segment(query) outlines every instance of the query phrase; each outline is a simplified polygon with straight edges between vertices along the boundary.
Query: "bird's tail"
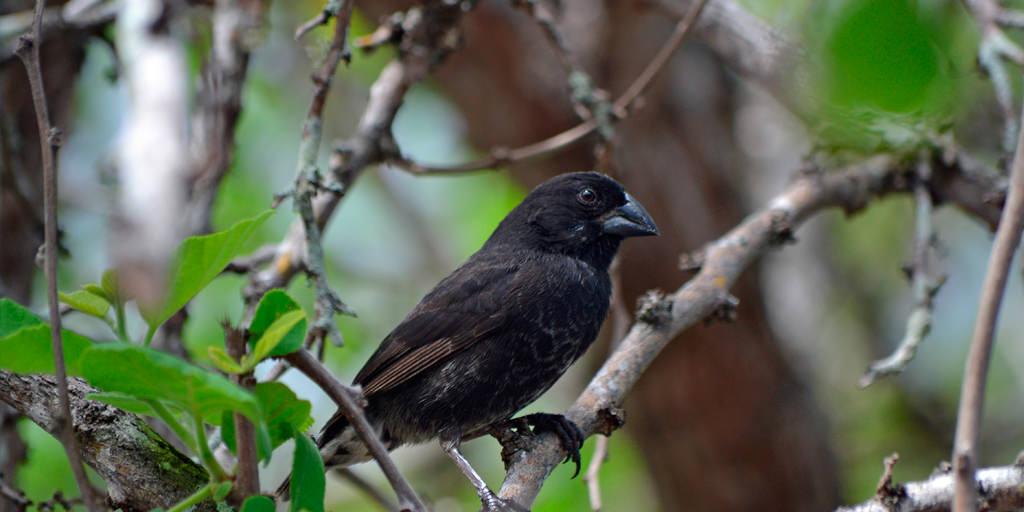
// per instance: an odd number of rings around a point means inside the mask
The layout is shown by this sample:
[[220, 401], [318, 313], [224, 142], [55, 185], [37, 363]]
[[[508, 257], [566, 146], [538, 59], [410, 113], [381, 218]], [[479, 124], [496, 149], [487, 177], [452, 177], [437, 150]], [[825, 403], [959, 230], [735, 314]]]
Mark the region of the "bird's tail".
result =
[[[341, 468], [370, 460], [372, 456], [344, 415], [339, 410], [326, 424], [317, 439], [317, 444], [326, 469]], [[279, 502], [287, 501], [290, 497], [291, 474], [289, 475], [278, 488], [275, 495]]]

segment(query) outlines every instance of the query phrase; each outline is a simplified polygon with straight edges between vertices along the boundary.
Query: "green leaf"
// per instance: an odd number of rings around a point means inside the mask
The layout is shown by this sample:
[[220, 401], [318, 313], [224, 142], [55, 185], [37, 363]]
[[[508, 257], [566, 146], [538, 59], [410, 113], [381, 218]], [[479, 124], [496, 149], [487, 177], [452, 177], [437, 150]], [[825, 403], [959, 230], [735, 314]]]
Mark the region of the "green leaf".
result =
[[207, 235], [190, 237], [182, 242], [168, 275], [169, 290], [163, 303], [155, 307], [142, 307], [142, 314], [151, 330], [155, 329], [181, 308], [223, 271], [226, 266], [245, 248], [245, 244], [260, 226], [273, 214], [273, 210], [269, 210], [253, 218], [241, 221], [224, 231]]
[[264, 382], [256, 385], [253, 391], [260, 403], [264, 419], [269, 431], [272, 447], [275, 448], [294, 436], [295, 434], [304, 432], [313, 422], [311, 415], [311, 403], [306, 400], [299, 399], [289, 387], [279, 382]]
[[[0, 368], [21, 374], [30, 374], [34, 373], [53, 374], [55, 370], [52, 340], [49, 326], [25, 308], [7, 299], [0, 299]], [[73, 376], [80, 376], [82, 372], [81, 360], [83, 352], [93, 345], [93, 341], [69, 330], [61, 329], [64, 357], [67, 374]]]
[[275, 512], [275, 504], [273, 500], [266, 496], [260, 495], [255, 495], [247, 498], [243, 503], [241, 508], [241, 512]]
[[154, 350], [134, 345], [118, 344], [95, 345], [82, 356], [82, 366], [85, 376], [93, 386], [105, 391], [119, 392], [141, 399], [162, 400], [176, 405], [186, 411], [208, 418], [220, 418], [223, 411], [238, 411], [254, 421], [259, 421], [261, 416], [258, 402], [253, 395], [221, 376], [185, 362], [173, 356]]
[[42, 324], [44, 322], [27, 309], [12, 300], [4, 298], [0, 300], [0, 336], [5, 336], [27, 326]]
[[[291, 347], [293, 340], [288, 338], [295, 331], [295, 327], [301, 322], [305, 324], [305, 312], [300, 309], [285, 313], [276, 319], [257, 341], [253, 350], [248, 357], [250, 368], [269, 355], [284, 355], [294, 351], [301, 347], [302, 335], [298, 336], [299, 344]], [[289, 346], [282, 350], [280, 346], [284, 341], [288, 341]], [[301, 325], [303, 333], [305, 329], [305, 325]]]
[[124, 393], [112, 392], [95, 392], [87, 394], [86, 399], [98, 401], [132, 413], [143, 415], [155, 416], [153, 409], [146, 401], [140, 400]]
[[295, 452], [293, 460], [292, 475], [290, 486], [291, 496], [290, 511], [295, 512], [306, 510], [313, 512], [324, 512], [325, 474], [323, 461], [316, 445], [309, 436], [303, 433], [298, 433], [294, 436], [295, 444]]
[[229, 481], [225, 481], [215, 485], [213, 489], [213, 497], [215, 501], [223, 501], [228, 495], [231, 491], [234, 482]]
[[115, 270], [111, 269], [107, 269], [101, 276], [101, 286], [110, 302], [115, 305], [123, 301], [120, 295], [120, 291], [118, 277]]
[[[258, 342], [253, 340], [261, 340], [268, 329], [282, 316], [297, 310], [301, 311], [301, 308], [296, 301], [283, 291], [279, 289], [268, 291], [261, 299], [249, 327], [250, 343], [255, 354]], [[299, 349], [303, 343], [307, 326], [306, 320], [304, 318], [292, 327], [273, 349], [263, 357], [272, 356], [281, 356], [286, 355]]]
[[[253, 392], [259, 402], [263, 421], [257, 425], [257, 450], [261, 460], [268, 460], [275, 449], [298, 433], [306, 431], [313, 423], [311, 415], [311, 402], [299, 399], [288, 386], [277, 382], [265, 382], [255, 385]], [[233, 417], [226, 412], [221, 421], [221, 437], [232, 453], [236, 453], [235, 431]]]
[[79, 290], [69, 294], [62, 292], [58, 293], [60, 300], [74, 309], [83, 313], [99, 318], [105, 318], [110, 306], [108, 302], [105, 298], [85, 290]]
[[220, 347], [214, 346], [210, 346], [208, 349], [208, 355], [215, 366], [216, 366], [223, 371], [230, 374], [241, 374], [248, 370], [246, 370]]
[[115, 303], [114, 297], [111, 297], [105, 289], [101, 286], [93, 283], [88, 283], [90, 284], [83, 285], [82, 289], [85, 291], [102, 298], [109, 304]]

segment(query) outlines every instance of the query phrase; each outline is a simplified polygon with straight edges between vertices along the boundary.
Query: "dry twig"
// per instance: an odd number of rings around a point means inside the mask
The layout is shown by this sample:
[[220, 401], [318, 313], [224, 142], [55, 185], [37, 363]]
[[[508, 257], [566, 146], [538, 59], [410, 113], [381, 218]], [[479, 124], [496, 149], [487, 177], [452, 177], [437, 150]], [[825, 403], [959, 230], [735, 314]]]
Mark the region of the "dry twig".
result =
[[285, 357], [291, 365], [306, 375], [329, 395], [352, 425], [381, 468], [398, 497], [402, 509], [424, 512], [428, 509], [397, 468], [375, 431], [366, 418], [361, 406], [356, 401], [359, 392], [342, 384], [315, 358], [307, 350], [300, 350]]
[[929, 155], [924, 155], [918, 164], [918, 171], [913, 189], [916, 207], [913, 258], [907, 270], [912, 282], [912, 289], [915, 305], [907, 320], [904, 337], [895, 351], [885, 358], [872, 362], [858, 384], [862, 387], [866, 387], [873, 383], [877, 378], [902, 372], [914, 357], [918, 347], [930, 331], [933, 315], [933, 299], [947, 277], [937, 267], [935, 251], [936, 237], [932, 223], [932, 215], [933, 207], [931, 195], [926, 187], [932, 171]]
[[87, 507], [92, 511], [102, 508], [101, 500], [86, 475], [74, 430], [74, 418], [71, 411], [61, 329], [61, 321], [57, 291], [57, 261], [59, 256], [57, 236], [57, 188], [56, 151], [60, 144], [61, 133], [59, 129], [51, 125], [45, 93], [39, 50], [45, 0], [36, 0], [32, 32], [20, 38], [16, 53], [23, 62], [29, 81], [39, 134], [44, 192], [44, 232], [45, 272], [51, 336], [57, 389], [58, 409], [53, 415], [59, 426], [56, 430], [66, 453], [75, 479]]
[[1024, 132], [1018, 136], [1017, 146], [1010, 171], [1010, 182], [1007, 200], [997, 229], [979, 302], [977, 318], [964, 371], [953, 456], [956, 479], [956, 497], [954, 508], [955, 512], [969, 512], [977, 509], [977, 490], [975, 483], [975, 472], [977, 465], [979, 434], [988, 368], [994, 343], [995, 328], [1012, 259], [1020, 243], [1022, 230], [1024, 226]]

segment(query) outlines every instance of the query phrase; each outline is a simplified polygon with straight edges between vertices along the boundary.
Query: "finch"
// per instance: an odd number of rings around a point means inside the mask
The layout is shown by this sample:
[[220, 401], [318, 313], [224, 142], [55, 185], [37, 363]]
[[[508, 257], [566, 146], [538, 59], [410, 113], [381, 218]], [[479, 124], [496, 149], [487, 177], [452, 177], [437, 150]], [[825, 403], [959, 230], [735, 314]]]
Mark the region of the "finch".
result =
[[[659, 234], [657, 227], [643, 207], [612, 178], [595, 172], [561, 174], [536, 187], [502, 221], [481, 248], [426, 295], [382, 343], [354, 378], [366, 398], [365, 414], [388, 449], [439, 439], [443, 448], [475, 486], [486, 509], [503, 505], [461, 454], [459, 447], [463, 436], [502, 423], [546, 392], [594, 341], [607, 314], [611, 295], [610, 265], [624, 238]], [[370, 453], [340, 411], [326, 423], [317, 440], [327, 468], [343, 467], [372, 459]], [[584, 437], [576, 425], [561, 415], [537, 413], [521, 419], [535, 431], [550, 431], [557, 434], [579, 471], [579, 451]], [[278, 493], [287, 493], [287, 479]]]

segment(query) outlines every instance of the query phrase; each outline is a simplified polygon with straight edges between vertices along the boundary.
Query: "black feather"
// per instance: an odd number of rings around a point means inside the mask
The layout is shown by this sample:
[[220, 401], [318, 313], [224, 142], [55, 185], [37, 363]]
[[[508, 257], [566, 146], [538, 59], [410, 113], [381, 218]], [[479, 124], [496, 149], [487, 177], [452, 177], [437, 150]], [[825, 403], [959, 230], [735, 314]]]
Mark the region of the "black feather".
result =
[[[575, 173], [559, 176], [537, 187], [503, 220], [482, 248], [426, 295], [405, 319], [387, 336], [355, 378], [367, 397], [367, 415], [391, 448], [439, 437], [461, 436], [507, 419], [543, 394], [593, 342], [608, 311], [611, 291], [608, 268], [623, 238], [605, 231], [602, 224], [628, 202], [641, 215], [646, 235], [656, 233], [653, 223], [616, 181], [597, 173]], [[322, 431], [319, 444], [328, 466], [350, 464], [369, 457], [341, 439], [347, 433], [347, 422], [335, 417]], [[578, 453], [569, 455], [578, 463]], [[546, 425], [562, 425], [547, 420]]]

